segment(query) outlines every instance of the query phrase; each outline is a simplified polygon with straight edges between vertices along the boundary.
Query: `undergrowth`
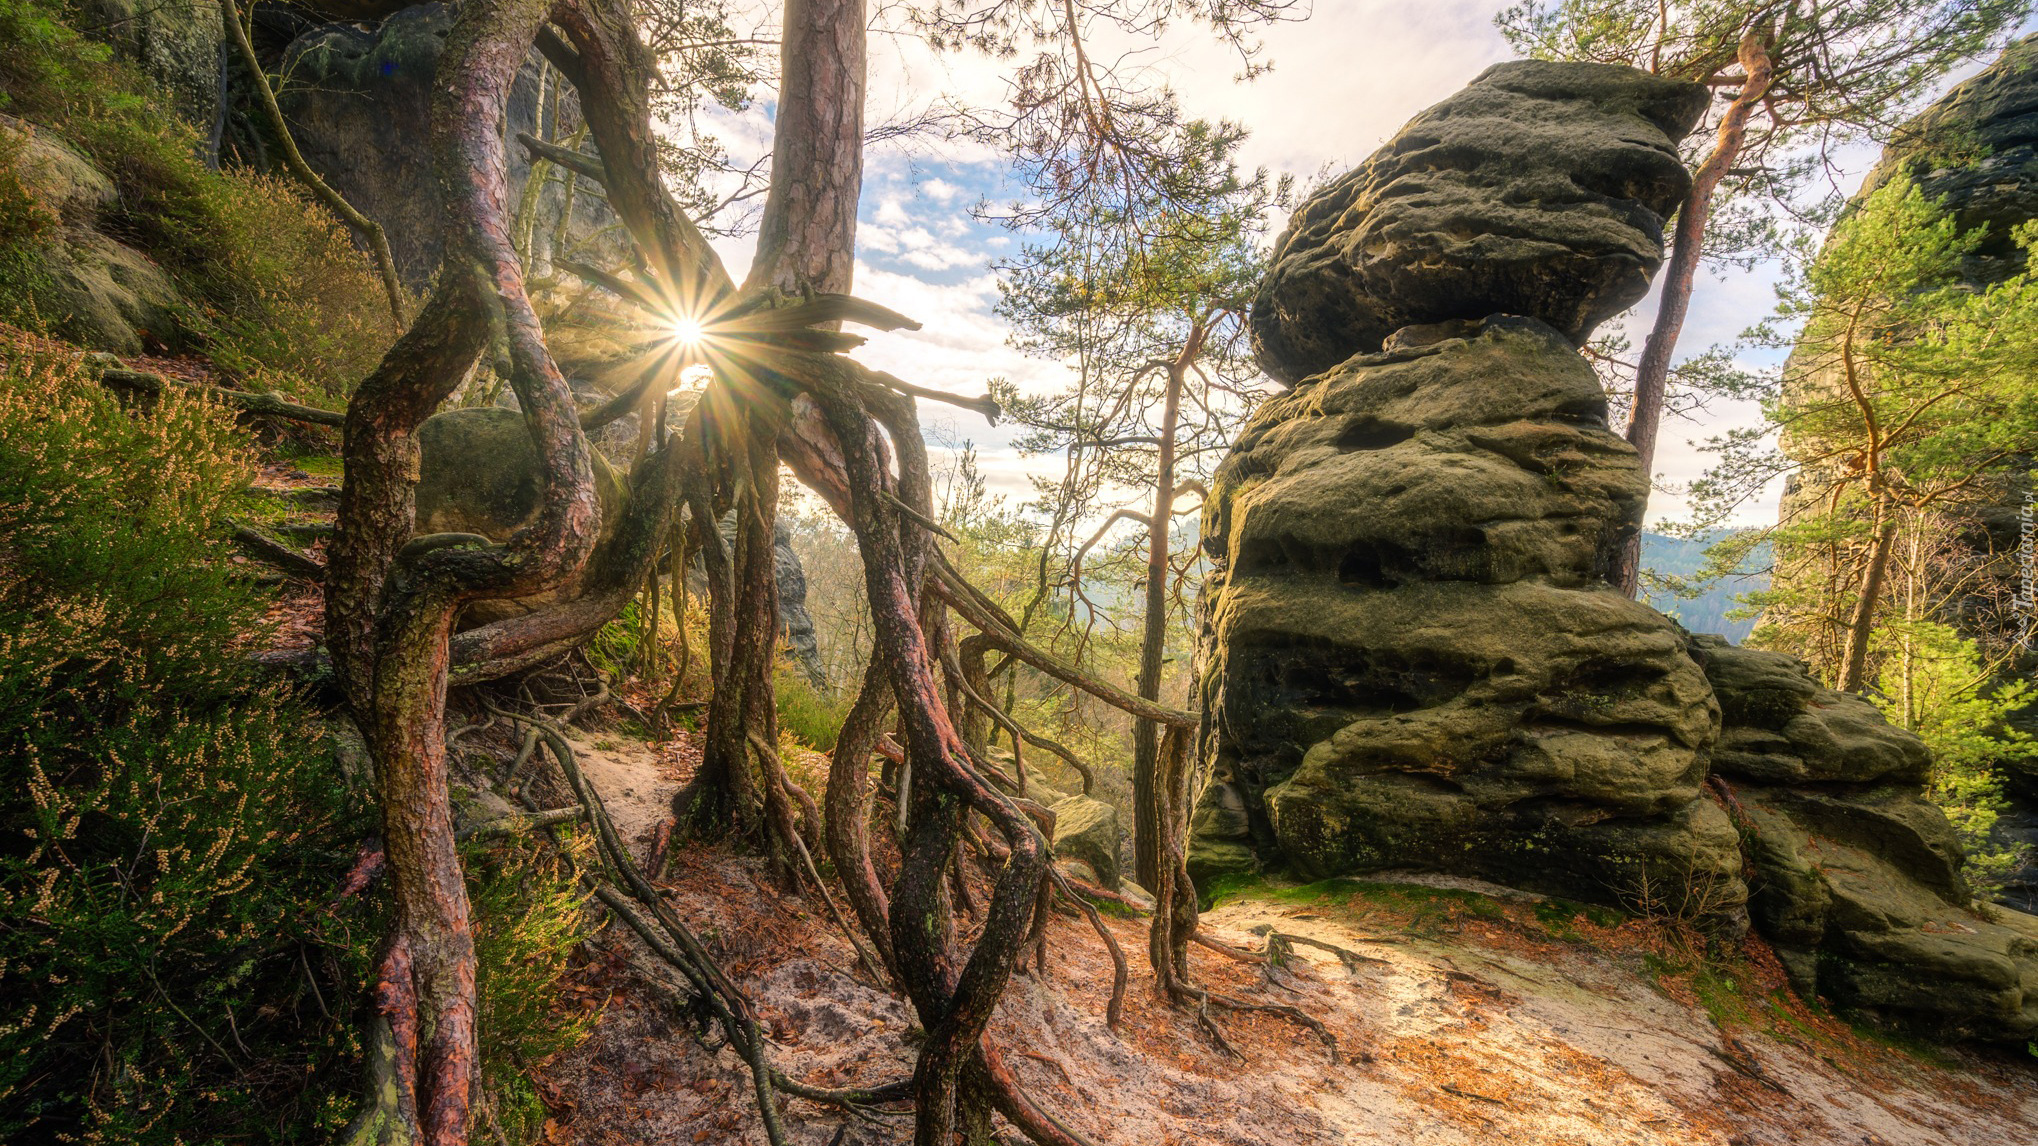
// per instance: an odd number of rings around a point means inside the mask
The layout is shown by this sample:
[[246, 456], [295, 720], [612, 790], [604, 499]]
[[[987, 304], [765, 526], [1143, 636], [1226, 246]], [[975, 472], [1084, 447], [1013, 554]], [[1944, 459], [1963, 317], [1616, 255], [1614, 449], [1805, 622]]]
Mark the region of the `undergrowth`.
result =
[[[366, 800], [349, 789], [314, 714], [300, 698], [258, 676], [244, 654], [263, 638], [267, 596], [240, 571], [223, 528], [255, 466], [247, 438], [227, 410], [175, 392], [143, 411], [126, 409], [55, 345], [16, 334], [0, 340], [0, 1141], [113, 1143], [318, 1142], [332, 1140], [356, 1104], [359, 1003], [388, 920], [379, 895], [334, 904], [334, 893], [374, 818]], [[589, 923], [566, 856], [529, 840], [471, 849], [486, 1110], [510, 1142], [538, 1141], [546, 1113], [528, 1077], [534, 1066], [582, 1038], [593, 1016], [562, 1011], [556, 985]]]
[[[186, 300], [176, 331], [150, 331], [166, 350], [203, 352], [246, 386], [283, 391], [313, 404], [336, 404], [374, 366], [395, 336], [379, 279], [337, 220], [284, 179], [242, 171], [214, 171], [200, 161], [197, 134], [163, 109], [148, 78], [72, 27], [62, 5], [51, 0], [0, 0], [0, 112], [56, 133], [109, 177], [119, 194], [95, 226], [146, 254], [172, 276]], [[64, 241], [54, 213], [19, 176], [17, 141], [0, 151], [0, 320], [77, 340], [90, 333], [74, 327], [45, 270], [53, 246]]]
[[227, 411], [173, 394], [145, 418], [131, 415], [69, 360], [20, 339], [0, 347], [0, 739], [0, 1138], [10, 1141], [169, 1142], [255, 1137], [281, 1142], [326, 1138], [345, 1115], [354, 1034], [348, 1019], [378, 926], [324, 906], [365, 827], [311, 715], [293, 695], [257, 679], [235, 651], [260, 634], [264, 599], [233, 569], [220, 526], [253, 462]]
[[567, 973], [569, 956], [591, 930], [592, 921], [573, 873], [573, 862], [591, 862], [593, 850], [585, 835], [570, 835], [565, 856], [531, 840], [468, 848], [463, 856], [474, 914], [483, 1117], [492, 1121], [491, 1131], [510, 1143], [537, 1142], [542, 1136], [547, 1111], [531, 1080], [533, 1070], [557, 1054], [580, 1043], [591, 1030], [599, 1013], [568, 1011], [561, 1003], [555, 985]]

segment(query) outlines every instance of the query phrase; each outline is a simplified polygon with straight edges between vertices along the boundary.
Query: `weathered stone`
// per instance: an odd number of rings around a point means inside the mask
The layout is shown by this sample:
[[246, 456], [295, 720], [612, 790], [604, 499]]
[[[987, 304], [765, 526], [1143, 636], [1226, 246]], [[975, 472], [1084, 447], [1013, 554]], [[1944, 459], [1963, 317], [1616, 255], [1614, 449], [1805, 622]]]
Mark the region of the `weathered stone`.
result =
[[[444, 411], [425, 420], [419, 428], [419, 477], [415, 501], [416, 533], [474, 533], [501, 543], [536, 516], [544, 488], [537, 456], [522, 414], [496, 407], [472, 407]], [[528, 598], [475, 602], [462, 613], [464, 627], [534, 611], [572, 596], [581, 584], [585, 570], [557, 588]], [[597, 452], [591, 452], [596, 494], [603, 518], [600, 539], [607, 539], [628, 502], [629, 491], [621, 475]]]
[[[450, 5], [431, 3], [401, 9], [374, 24], [334, 23], [303, 32], [285, 50], [282, 70], [294, 80], [279, 92], [279, 101], [307, 163], [358, 209], [384, 226], [401, 278], [415, 290], [427, 287], [438, 268], [443, 205], [434, 162], [423, 130], [392, 130], [392, 124], [426, 124], [432, 83], [454, 14]], [[515, 210], [532, 166], [523, 149], [514, 143], [516, 134], [563, 135], [539, 96], [541, 59], [535, 52], [513, 82], [506, 118], [508, 202]], [[593, 251], [576, 251], [586, 261], [609, 264], [620, 251], [621, 237], [610, 233], [616, 220], [599, 193], [584, 184], [575, 198], [568, 246], [592, 245]], [[540, 197], [531, 237], [540, 259], [549, 261], [553, 232], [564, 203], [563, 183], [554, 183]], [[561, 121], [577, 121], [577, 102], [570, 92], [561, 92]]]
[[1418, 116], [1367, 162], [1324, 188], [1294, 213], [1253, 306], [1252, 332], [1259, 359], [1269, 375], [1290, 383], [1382, 346], [1383, 340], [1402, 327], [1505, 313], [1539, 318], [1580, 343], [1596, 325], [1640, 299], [1662, 257], [1662, 223], [1688, 191], [1690, 179], [1675, 150], [1707, 104], [1705, 88], [1608, 65], [1519, 61], [1492, 66], [1463, 91]]
[[102, 215], [116, 203], [118, 193], [109, 177], [56, 133], [8, 116], [0, 116], [0, 151], [27, 196], [56, 216], [58, 227], [45, 244], [37, 269], [48, 280], [39, 300], [42, 318], [55, 331], [80, 346], [120, 354], [135, 354], [183, 342], [183, 316], [189, 305], [168, 274], [143, 253], [98, 229]]
[[1241, 867], [1247, 851], [1312, 877], [1390, 867], [1424, 867], [1601, 901], [1704, 898], [1717, 917], [1732, 921], [1743, 897], [1733, 825], [1699, 793], [1718, 717], [1709, 687], [1674, 623], [1611, 590], [1603, 579], [1610, 557], [1639, 522], [1645, 486], [1632, 449], [1606, 428], [1603, 389], [1565, 336], [1536, 320], [1495, 317], [1402, 350], [1354, 358], [1262, 407], [1214, 478], [1203, 534], [1216, 569], [1205, 591], [1204, 698], [1210, 731], [1190, 856], [1198, 878]]
[[1098, 885], [1108, 890], [1117, 890], [1120, 880], [1119, 849], [1121, 831], [1116, 807], [1087, 796], [1076, 795], [1064, 798], [1050, 805], [1055, 818], [1052, 848], [1057, 858], [1085, 863], [1095, 875]]
[[168, 109], [203, 138], [209, 135], [219, 112], [225, 31], [217, 0], [82, 0], [80, 10], [95, 37], [109, 42], [120, 55], [133, 63], [160, 88]]
[[1918, 737], [1888, 725], [1867, 701], [1818, 686], [1801, 662], [1783, 655], [1733, 647], [1716, 637], [1696, 637], [1691, 644], [1718, 696], [1726, 724], [1713, 763], [1717, 783], [1728, 794], [1755, 873], [1749, 907], [1756, 927], [1771, 943], [1798, 988], [1935, 1037], [2020, 1042], [2038, 1034], [2038, 919], [2012, 911], [1975, 909], [1962, 874], [1963, 852], [1946, 814], [1922, 795], [1930, 758]]

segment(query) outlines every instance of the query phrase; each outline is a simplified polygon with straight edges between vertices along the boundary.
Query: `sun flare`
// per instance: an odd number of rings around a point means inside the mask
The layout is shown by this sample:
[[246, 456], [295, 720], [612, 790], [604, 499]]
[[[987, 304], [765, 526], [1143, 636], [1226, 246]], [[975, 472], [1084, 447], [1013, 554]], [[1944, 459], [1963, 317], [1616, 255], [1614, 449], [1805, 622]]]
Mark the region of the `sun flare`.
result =
[[689, 317], [675, 317], [669, 321], [669, 330], [673, 339], [677, 342], [690, 346], [699, 344], [704, 339], [704, 328], [699, 320]]

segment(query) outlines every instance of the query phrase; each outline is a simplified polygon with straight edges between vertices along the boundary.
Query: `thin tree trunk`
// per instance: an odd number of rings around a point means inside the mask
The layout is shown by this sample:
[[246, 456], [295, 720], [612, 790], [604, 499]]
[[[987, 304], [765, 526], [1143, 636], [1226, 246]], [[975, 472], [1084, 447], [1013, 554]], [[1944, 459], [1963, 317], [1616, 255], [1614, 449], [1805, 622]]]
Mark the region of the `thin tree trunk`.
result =
[[[1670, 261], [1655, 320], [1637, 370], [1632, 413], [1626, 436], [1637, 451], [1643, 475], [1651, 480], [1672, 357], [1687, 315], [1714, 194], [1741, 151], [1750, 118], [1770, 88], [1774, 76], [1771, 61], [1756, 33], [1750, 30], [1739, 43], [1739, 59], [1745, 75], [1741, 91], [1725, 111], [1717, 131], [1715, 147], [1694, 174], [1693, 186], [1678, 214]], [[1639, 593], [1640, 531], [1625, 539], [1610, 578], [1631, 600]]]
[[386, 293], [394, 329], [403, 330], [406, 320], [403, 293], [383, 227], [359, 212], [310, 168], [297, 148], [240, 15], [235, 0], [220, 0], [223, 21], [255, 88], [258, 102], [281, 146], [286, 168], [312, 195], [341, 218], [369, 246]]
[[[1168, 611], [1166, 602], [1171, 564], [1171, 523], [1176, 487], [1176, 444], [1182, 395], [1189, 370], [1201, 352], [1205, 334], [1203, 322], [1195, 320], [1176, 358], [1169, 363], [1160, 432], [1155, 490], [1149, 523], [1144, 626], [1137, 694], [1143, 699], [1155, 703], [1160, 697]], [[1157, 777], [1161, 726], [1152, 720], [1138, 719], [1134, 726], [1135, 751], [1133, 777], [1135, 877], [1150, 891], [1160, 878], [1165, 809]]]
[[1834, 687], [1841, 692], [1858, 691], [1864, 686], [1869, 647], [1898, 527], [1898, 520], [1892, 500], [1884, 491], [1876, 490], [1875, 528], [1869, 558], [1863, 574], [1861, 586], [1847, 628], [1842, 665]]
[[744, 285], [746, 291], [773, 287], [789, 294], [811, 291], [847, 293], [851, 287], [862, 165], [867, 23], [864, 0], [786, 0], [781, 45], [782, 75], [774, 122], [773, 166], [753, 266]]

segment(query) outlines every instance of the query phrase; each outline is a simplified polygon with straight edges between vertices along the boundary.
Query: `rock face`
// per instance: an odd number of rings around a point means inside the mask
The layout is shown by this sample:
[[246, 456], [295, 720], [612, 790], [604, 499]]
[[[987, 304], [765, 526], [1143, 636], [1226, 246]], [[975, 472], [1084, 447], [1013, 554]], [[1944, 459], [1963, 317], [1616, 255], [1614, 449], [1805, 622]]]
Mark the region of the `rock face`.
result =
[[1938, 1037], [2020, 1043], [2038, 1035], [2038, 918], [2012, 911], [1975, 909], [1960, 870], [1965, 857], [1944, 812], [1922, 796], [1931, 761], [1921, 740], [1887, 724], [1867, 700], [1819, 687], [1801, 662], [1780, 654], [1735, 648], [1716, 638], [1698, 637], [1693, 645], [1718, 698], [1725, 722], [1712, 764], [1720, 787], [1729, 794], [1753, 872], [1750, 912], [1799, 989]]
[[[349, 22], [323, 25], [302, 33], [285, 50], [282, 70], [294, 79], [278, 95], [305, 161], [355, 206], [384, 226], [400, 275], [412, 289], [425, 289], [438, 268], [441, 197], [425, 134], [432, 81], [454, 15], [451, 6], [434, 3], [401, 9], [370, 27]], [[534, 53], [513, 84], [507, 119], [509, 202], [517, 208], [532, 164], [514, 139], [520, 131], [548, 137], [563, 135], [556, 120], [578, 122], [576, 100], [563, 91], [554, 115], [550, 82], [541, 102], [539, 58]], [[601, 196], [583, 183], [575, 197], [568, 245], [588, 241], [615, 222]], [[556, 181], [539, 197], [531, 240], [547, 260], [565, 195]], [[598, 240], [601, 250], [613, 256], [619, 238]], [[419, 126], [393, 130], [395, 124]]]
[[1574, 342], [1582, 342], [1595, 325], [1639, 300], [1662, 257], [1662, 224], [1690, 187], [1675, 147], [1707, 106], [1704, 88], [1604, 65], [1520, 61], [1493, 66], [1460, 93], [1421, 114], [1370, 159], [1314, 196], [1291, 219], [1253, 306], [1252, 333], [1261, 364], [1274, 378], [1291, 384], [1358, 354], [1378, 351], [1386, 337], [1402, 327], [1504, 313], [1539, 317]]
[[[1551, 184], [1552, 124], [1584, 120], [1593, 139], [1653, 132], [1642, 151], [1666, 155], [1688, 105], [1620, 69], [1501, 67], [1421, 118], [1370, 162], [1300, 211], [1255, 313], [1269, 367], [1331, 365], [1261, 406], [1210, 484], [1202, 539], [1211, 563], [1200, 652], [1204, 724], [1189, 865], [1194, 879], [1272, 866], [1309, 878], [1395, 867], [1447, 872], [1731, 928], [1751, 923], [1772, 942], [1797, 985], [1866, 1015], [1938, 1037], [2019, 1043], [2038, 1035], [2038, 918], [1971, 904], [1960, 845], [1943, 812], [1922, 795], [1932, 764], [1921, 740], [1887, 724], [1869, 701], [1820, 688], [1793, 659], [1696, 637], [1605, 583], [1611, 558], [1639, 525], [1646, 483], [1631, 447], [1607, 429], [1603, 389], [1573, 343], [1607, 305], [1638, 293], [1659, 254], [1650, 228], [1678, 180], [1650, 175], [1619, 232], [1597, 201]], [[1519, 310], [1472, 318], [1449, 307], [1494, 304]], [[1449, 204], [1504, 204], [1455, 216]], [[1624, 115], [1633, 132], [1599, 127]]]
[[146, 255], [100, 229], [101, 219], [115, 209], [119, 194], [110, 178], [53, 132], [0, 114], [0, 158], [5, 158], [26, 194], [55, 215], [60, 233], [46, 247], [40, 271], [47, 276], [52, 306], [47, 316], [56, 322], [58, 332], [81, 346], [121, 354], [136, 354], [180, 339], [183, 327], [179, 312], [189, 305], [166, 273]]
[[1191, 871], [1199, 880], [1258, 858], [1275, 858], [1309, 877], [1398, 866], [1450, 871], [1600, 901], [1704, 898], [1712, 914], [1732, 918], [1744, 897], [1733, 825], [1700, 791], [1719, 714], [1676, 626], [1605, 585], [1607, 562], [1639, 520], [1645, 487], [1632, 448], [1606, 428], [1603, 390], [1564, 334], [1534, 319], [1495, 317], [1440, 342], [1355, 358], [1264, 405], [1217, 474], [1204, 524], [1205, 547], [1218, 571], [1207, 586], [1203, 658], [1207, 780], [1197, 810]]
[[94, 35], [105, 40], [158, 84], [175, 114], [204, 137], [209, 135], [220, 112], [221, 74], [225, 36], [219, 5], [213, 0], [82, 0], [79, 7]]

